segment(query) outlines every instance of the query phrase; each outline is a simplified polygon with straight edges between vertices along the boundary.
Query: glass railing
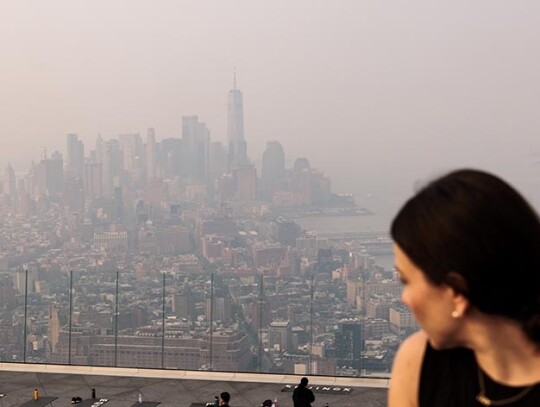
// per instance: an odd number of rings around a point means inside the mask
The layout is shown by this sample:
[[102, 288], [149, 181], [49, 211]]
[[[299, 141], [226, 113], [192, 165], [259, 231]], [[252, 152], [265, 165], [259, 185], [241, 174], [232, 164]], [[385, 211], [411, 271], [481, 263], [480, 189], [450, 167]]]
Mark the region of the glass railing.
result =
[[398, 301], [400, 287], [398, 281], [387, 273], [369, 273], [345, 268], [331, 271], [322, 270], [301, 276], [294, 275], [285, 268], [279, 268], [270, 275], [233, 275], [188, 271], [155, 271], [144, 264], [133, 270], [106, 270], [97, 266], [92, 270], [59, 271], [43, 273], [29, 270], [2, 273], [1, 337], [0, 360], [4, 362], [36, 363], [239, 372], [279, 373], [336, 376], [388, 376], [397, 346], [416, 326], [410, 314]]

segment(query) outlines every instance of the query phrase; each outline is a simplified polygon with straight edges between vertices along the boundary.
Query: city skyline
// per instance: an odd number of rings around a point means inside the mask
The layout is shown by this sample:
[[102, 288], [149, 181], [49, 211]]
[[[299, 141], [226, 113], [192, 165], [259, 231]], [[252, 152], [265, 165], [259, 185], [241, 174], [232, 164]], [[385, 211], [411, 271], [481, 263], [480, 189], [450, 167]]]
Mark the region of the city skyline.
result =
[[[15, 172], [9, 162], [0, 185], [5, 195], [18, 199], [25, 193], [31, 196], [45, 194], [50, 197], [64, 195], [57, 201], [81, 211], [85, 200], [112, 196], [118, 188], [146, 187], [155, 182], [179, 177], [206, 183], [209, 194], [213, 193], [212, 183], [217, 182], [218, 200], [265, 201], [287, 207], [318, 204], [327, 206], [331, 190], [331, 181], [311, 166], [308, 157], [297, 157], [287, 171], [292, 171], [291, 180], [287, 181], [285, 153], [281, 143], [276, 140], [267, 142], [266, 148], [256, 167], [247, 155], [248, 142], [244, 133], [243, 95], [236, 83], [236, 72], [234, 72], [233, 88], [228, 92], [227, 114], [227, 144], [212, 140], [206, 123], [200, 121], [198, 115], [182, 116], [182, 128], [181, 137], [158, 138], [153, 127], [146, 129], [146, 142], [139, 132], [119, 134], [115, 137], [105, 138], [100, 134], [86, 146], [77, 133], [67, 133], [64, 150], [55, 148], [50, 156], [45, 148], [39, 161], [32, 161], [28, 169]], [[232, 175], [233, 194], [220, 192], [220, 186], [226, 179]], [[68, 199], [70, 187], [75, 194], [77, 187], [84, 191], [84, 197]], [[291, 196], [287, 195], [286, 182], [291, 182]], [[314, 184], [321, 183], [319, 192], [312, 188]], [[123, 180], [128, 175], [129, 181]], [[80, 203], [75, 205], [73, 199]]]
[[[228, 91], [227, 106], [227, 135], [226, 140], [216, 140], [211, 138], [212, 131], [207, 126], [205, 122], [199, 122], [199, 115], [184, 115], [180, 116], [181, 122], [178, 134], [172, 135], [160, 135], [153, 126], [147, 128], [143, 131], [122, 132], [114, 135], [106, 135], [99, 133], [93, 137], [87, 134], [84, 139], [76, 130], [65, 135], [67, 142], [64, 143], [62, 148], [57, 145], [41, 146], [39, 157], [34, 157], [25, 164], [18, 157], [11, 160], [6, 160], [7, 166], [13, 168], [13, 163], [19, 163], [15, 171], [21, 176], [30, 169], [32, 164], [41, 160], [47, 160], [60, 153], [66, 166], [76, 169], [79, 176], [83, 176], [83, 167], [85, 160], [96, 161], [96, 154], [101, 155], [104, 142], [111, 140], [126, 140], [131, 137], [141, 138], [139, 143], [145, 142], [141, 134], [147, 133], [145, 145], [150, 145], [150, 151], [145, 158], [147, 162], [149, 171], [153, 171], [153, 167], [155, 159], [154, 143], [160, 143], [165, 140], [183, 140], [190, 145], [189, 150], [196, 155], [193, 151], [195, 140], [201, 137], [208, 140], [203, 143], [208, 145], [204, 148], [209, 149], [210, 142], [222, 144], [228, 156], [227, 171], [231, 172], [234, 167], [257, 164], [260, 168], [264, 151], [254, 160], [250, 160], [247, 153], [247, 142], [244, 130], [243, 94], [241, 90], [236, 87], [236, 69], [234, 75], [233, 87]], [[267, 140], [266, 146], [281, 143], [276, 140]], [[189, 160], [193, 158], [189, 155], [181, 158], [190, 166]], [[291, 167], [296, 158], [287, 157]]]
[[[6, 81], [0, 100], [0, 169], [10, 161], [16, 169], [63, 143], [65, 134], [76, 132], [86, 145], [100, 133], [105, 138], [154, 129], [158, 138], [181, 137], [181, 117], [196, 115], [207, 125], [213, 141], [227, 142], [227, 91], [233, 87], [234, 66], [246, 103], [244, 113], [249, 157], [261, 157], [267, 142], [279, 139], [291, 157], [308, 156], [313, 167], [322, 168], [334, 181], [336, 192], [352, 191], [364, 199], [363, 206], [386, 205], [387, 218], [411, 192], [414, 183], [454, 167], [473, 166], [499, 173], [522, 189], [538, 207], [540, 198], [527, 174], [537, 171], [540, 151], [536, 135], [540, 129], [537, 117], [540, 56], [536, 44], [538, 3], [529, 0], [511, 8], [503, 1], [482, 1], [471, 4], [433, 5], [425, 1], [409, 5], [345, 1], [330, 5], [320, 1], [300, 0], [294, 4], [235, 1], [233, 6], [187, 2], [164, 2], [157, 6], [144, 1], [120, 2], [114, 7], [99, 1], [89, 4], [56, 0], [52, 4], [27, 7], [8, 0], [0, 17], [3, 63], [1, 71]], [[393, 166], [400, 168], [399, 176], [389, 169]]]

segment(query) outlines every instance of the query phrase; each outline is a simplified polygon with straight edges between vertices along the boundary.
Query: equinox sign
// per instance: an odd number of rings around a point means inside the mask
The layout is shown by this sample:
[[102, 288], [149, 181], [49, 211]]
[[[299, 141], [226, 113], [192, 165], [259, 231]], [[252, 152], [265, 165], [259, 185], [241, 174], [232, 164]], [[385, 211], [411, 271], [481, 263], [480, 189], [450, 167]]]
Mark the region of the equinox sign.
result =
[[[315, 393], [337, 394], [341, 394], [346, 395], [351, 394], [353, 390], [352, 388], [344, 387], [318, 386], [310, 386], [307, 388], [311, 390]], [[284, 392], [292, 392], [298, 386], [296, 385], [287, 384], [281, 391]]]

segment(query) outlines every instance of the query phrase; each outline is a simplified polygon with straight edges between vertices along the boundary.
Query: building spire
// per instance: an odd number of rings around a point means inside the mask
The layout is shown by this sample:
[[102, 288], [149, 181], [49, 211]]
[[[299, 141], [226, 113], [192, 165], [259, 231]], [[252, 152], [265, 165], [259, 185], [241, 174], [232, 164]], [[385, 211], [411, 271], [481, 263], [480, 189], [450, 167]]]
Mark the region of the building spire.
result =
[[234, 66], [233, 75], [233, 90], [236, 90], [236, 66]]

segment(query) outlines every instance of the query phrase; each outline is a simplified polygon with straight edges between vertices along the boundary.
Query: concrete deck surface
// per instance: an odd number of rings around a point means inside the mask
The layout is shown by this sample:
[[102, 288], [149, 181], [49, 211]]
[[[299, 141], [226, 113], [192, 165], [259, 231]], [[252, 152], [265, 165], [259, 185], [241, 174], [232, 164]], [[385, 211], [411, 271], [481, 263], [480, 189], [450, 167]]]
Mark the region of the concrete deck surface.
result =
[[[0, 393], [6, 393], [0, 400], [0, 407], [18, 407], [32, 399], [33, 390], [37, 388], [41, 397], [58, 397], [50, 405], [54, 407], [71, 407], [71, 397], [80, 396], [83, 400], [91, 398], [91, 389], [95, 387], [97, 399], [105, 398], [110, 400], [103, 407], [131, 407], [138, 399], [139, 392], [144, 401], [161, 402], [160, 407], [190, 407], [191, 403], [200, 403], [213, 402], [214, 396], [225, 390], [231, 394], [230, 406], [235, 407], [259, 407], [263, 400], [277, 397], [280, 407], [292, 407], [291, 392], [280, 392], [284, 385], [280, 383], [266, 383], [206, 380], [154, 378], [52, 373], [5, 371], [0, 371]], [[315, 394], [316, 400], [313, 407], [325, 407], [327, 402], [329, 407], [379, 407], [386, 406], [387, 389], [371, 387], [354, 387], [354, 383], [349, 383], [355, 389], [349, 394]]]

